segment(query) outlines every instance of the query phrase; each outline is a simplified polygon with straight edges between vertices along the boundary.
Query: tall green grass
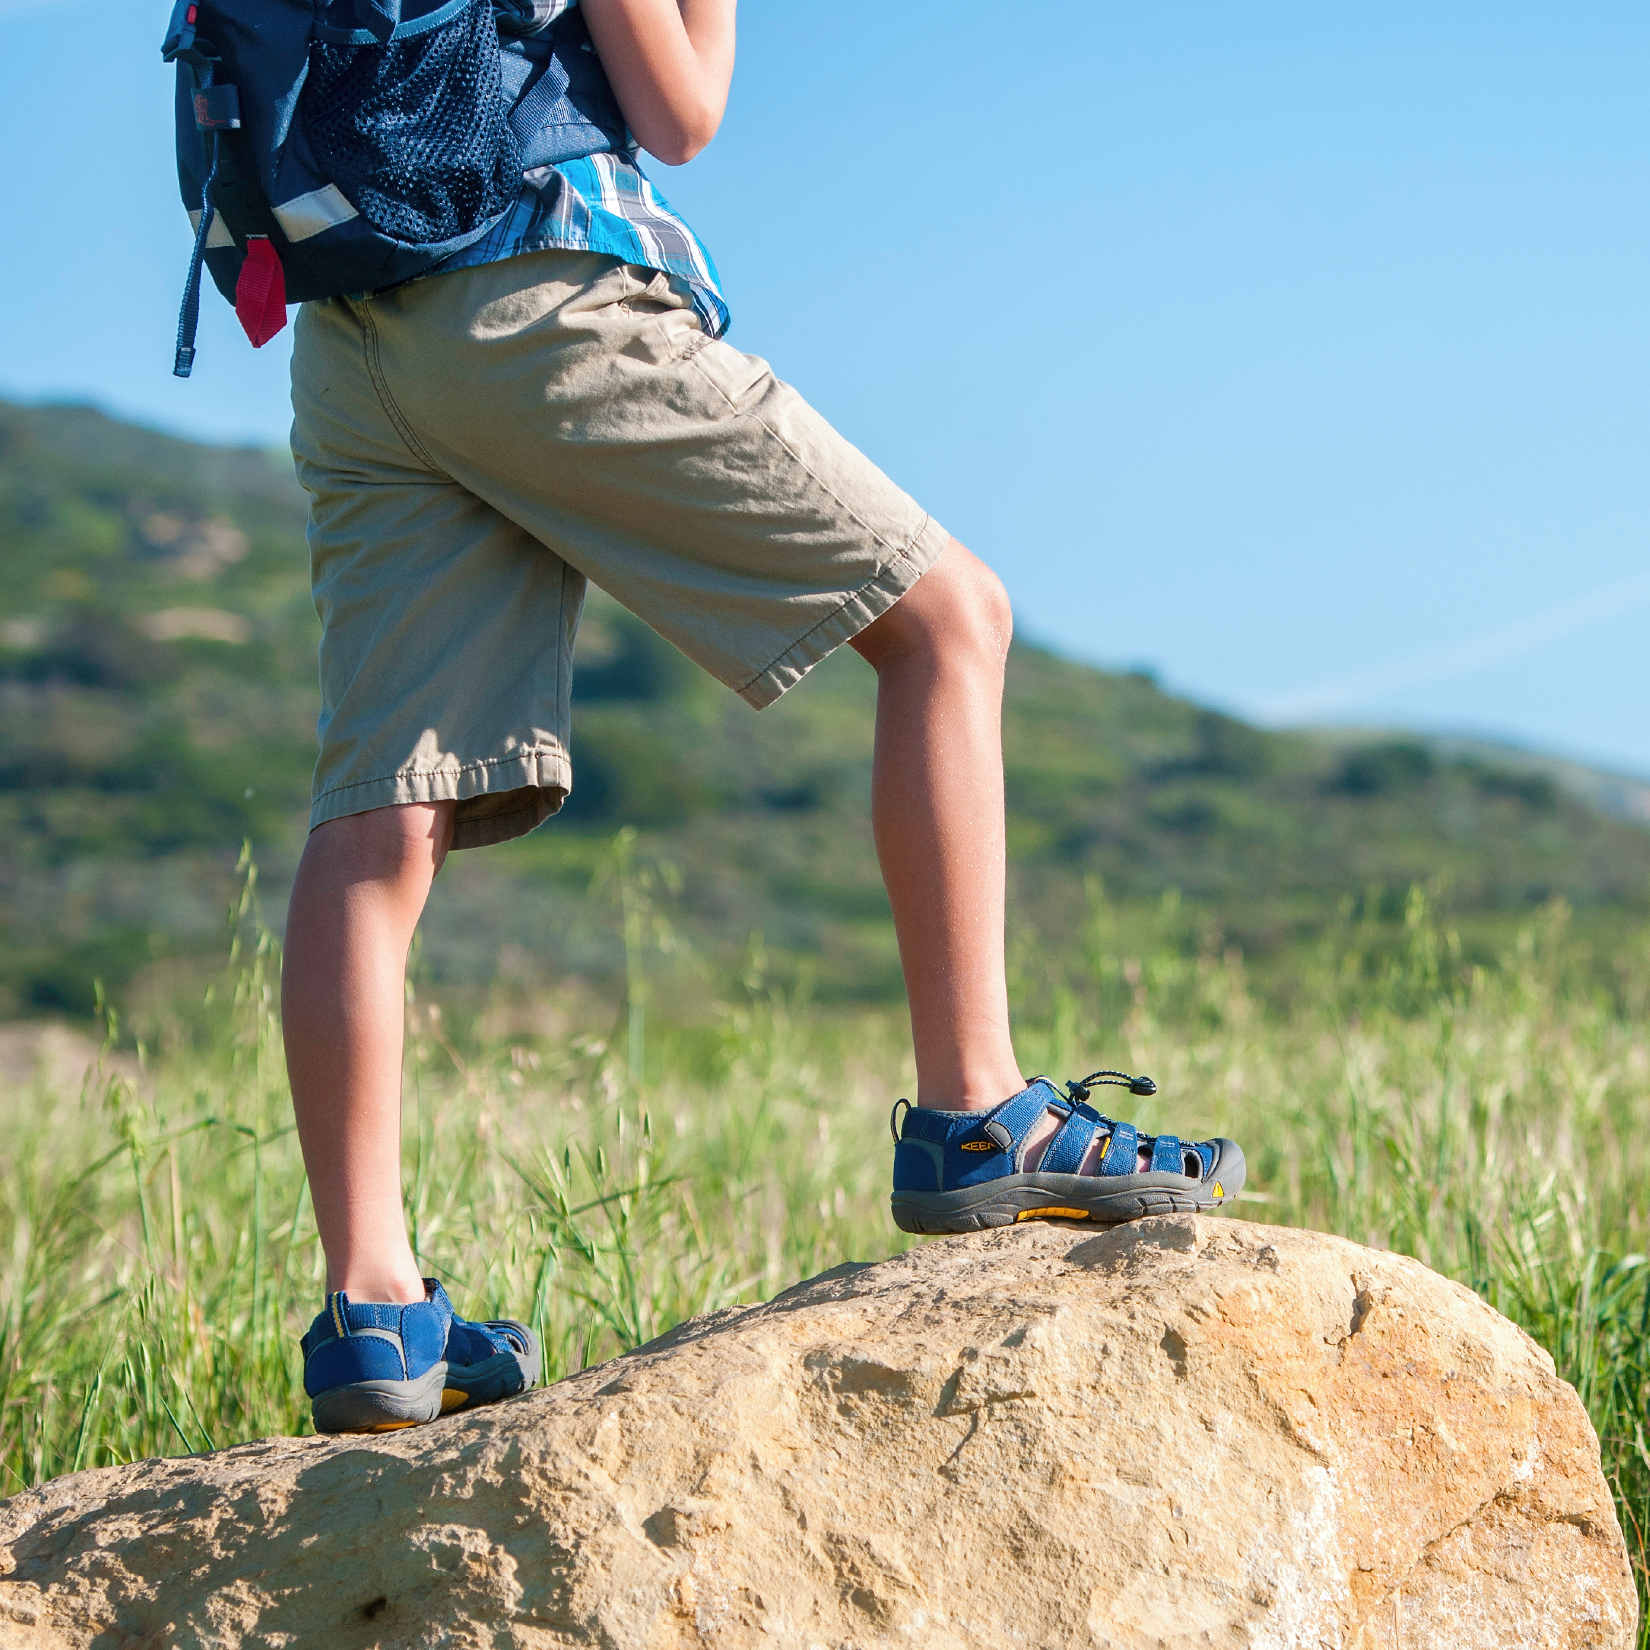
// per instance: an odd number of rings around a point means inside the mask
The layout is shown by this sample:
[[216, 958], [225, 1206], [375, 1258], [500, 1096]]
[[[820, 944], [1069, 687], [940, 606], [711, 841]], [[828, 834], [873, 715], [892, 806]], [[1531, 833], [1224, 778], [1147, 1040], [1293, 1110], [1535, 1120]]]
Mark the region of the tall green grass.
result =
[[[1252, 1168], [1243, 1214], [1326, 1229], [1406, 1252], [1469, 1284], [1548, 1347], [1593, 1414], [1642, 1592], [1650, 1511], [1650, 1268], [1644, 1264], [1650, 1166], [1650, 933], [1603, 955], [1572, 935], [1562, 908], [1543, 911], [1492, 965], [1472, 965], [1416, 893], [1400, 926], [1342, 916], [1281, 1003], [1260, 1000], [1238, 956], [1195, 941], [1170, 901], [1152, 937], [1128, 941], [1097, 887], [1072, 931], [1015, 945], [1015, 997], [1024, 1065], [1070, 1075], [1103, 1063], [1151, 1072], [1161, 1087], [1137, 1120], [1240, 1138]], [[630, 957], [624, 1004], [584, 1033], [491, 1035], [409, 990], [404, 1172], [416, 1252], [466, 1313], [528, 1316], [543, 1337], [552, 1378], [640, 1343], [689, 1315], [761, 1297], [847, 1258], [878, 1258], [908, 1244], [887, 1218], [887, 1107], [910, 1084], [902, 1021], [893, 1013], [831, 1017], [770, 987], [755, 945], [742, 979], [716, 982], [684, 969], [660, 910], [668, 891], [621, 839], [609, 871]], [[108, 1050], [78, 1095], [38, 1084], [0, 1104], [0, 1494], [76, 1468], [205, 1449], [307, 1426], [295, 1338], [320, 1304], [323, 1274], [285, 1093], [274, 992], [278, 960], [247, 880], [226, 981], [209, 1003], [137, 1044], [107, 1009]], [[649, 1005], [668, 994], [679, 1010], [668, 1024]]]

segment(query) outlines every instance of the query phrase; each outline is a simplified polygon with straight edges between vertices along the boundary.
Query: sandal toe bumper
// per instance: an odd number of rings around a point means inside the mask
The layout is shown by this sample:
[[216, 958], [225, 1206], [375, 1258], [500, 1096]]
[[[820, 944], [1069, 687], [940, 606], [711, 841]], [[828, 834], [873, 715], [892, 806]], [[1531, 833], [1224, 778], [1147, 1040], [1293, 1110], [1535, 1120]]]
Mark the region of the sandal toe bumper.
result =
[[506, 1341], [506, 1347], [476, 1362], [462, 1365], [449, 1363], [445, 1382], [446, 1406], [449, 1410], [492, 1402], [518, 1394], [539, 1384], [542, 1371], [542, 1356], [537, 1339], [525, 1325], [507, 1319], [487, 1323], [484, 1327], [494, 1333], [490, 1339]]

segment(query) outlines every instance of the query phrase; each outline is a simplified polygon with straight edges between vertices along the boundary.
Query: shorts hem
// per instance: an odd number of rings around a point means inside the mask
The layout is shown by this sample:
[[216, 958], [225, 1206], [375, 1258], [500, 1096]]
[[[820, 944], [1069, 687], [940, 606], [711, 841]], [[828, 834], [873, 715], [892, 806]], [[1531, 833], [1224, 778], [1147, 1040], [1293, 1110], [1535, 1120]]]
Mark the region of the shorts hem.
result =
[[313, 799], [309, 830], [331, 820], [392, 806], [443, 801], [457, 802], [451, 850], [494, 845], [528, 833], [560, 809], [572, 786], [571, 766], [564, 751], [542, 750], [427, 770], [404, 770], [385, 776], [333, 786]]
[[949, 532], [930, 516], [925, 516], [922, 526], [895, 558], [785, 651], [746, 681], [729, 685], [757, 711], [771, 704], [840, 646], [849, 641], [895, 605], [931, 567], [950, 540]]

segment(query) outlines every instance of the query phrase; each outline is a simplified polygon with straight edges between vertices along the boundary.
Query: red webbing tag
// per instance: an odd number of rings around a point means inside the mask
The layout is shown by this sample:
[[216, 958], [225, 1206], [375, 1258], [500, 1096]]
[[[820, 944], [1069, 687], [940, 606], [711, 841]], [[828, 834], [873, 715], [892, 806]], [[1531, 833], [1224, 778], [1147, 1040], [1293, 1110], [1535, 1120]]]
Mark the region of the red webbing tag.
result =
[[235, 304], [236, 314], [254, 347], [261, 347], [278, 334], [286, 324], [286, 303], [284, 273], [278, 254], [266, 236], [248, 236], [244, 260], [237, 279]]

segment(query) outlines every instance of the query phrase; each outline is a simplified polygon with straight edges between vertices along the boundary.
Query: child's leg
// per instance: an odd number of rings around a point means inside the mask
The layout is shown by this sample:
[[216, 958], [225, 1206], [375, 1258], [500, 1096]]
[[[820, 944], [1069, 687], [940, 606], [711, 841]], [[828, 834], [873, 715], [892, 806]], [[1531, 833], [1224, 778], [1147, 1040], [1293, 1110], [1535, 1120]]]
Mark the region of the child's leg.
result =
[[288, 1070], [317, 1224], [328, 1264], [328, 1291], [343, 1289], [355, 1300], [398, 1303], [422, 1301], [426, 1292], [405, 1231], [400, 1172], [400, 1124], [405, 962], [413, 932], [452, 835], [453, 802], [386, 807], [325, 822], [310, 833], [291, 897], [282, 980], [282, 1010]]
[[[907, 1111], [895, 1154], [893, 1214], [902, 1230], [919, 1233], [972, 1231], [1030, 1218], [1089, 1218], [1106, 1224], [1150, 1214], [1217, 1208], [1243, 1188], [1245, 1170], [1241, 1149], [1224, 1138], [1188, 1144], [1169, 1134], [1145, 1137], [1074, 1102], [1045, 1079], [1026, 1085], [1014, 1057], [1009, 1029], [1004, 954], [1006, 856], [1000, 701], [1012, 622], [1007, 598], [997, 577], [953, 538], [920, 581], [850, 643], [879, 671], [873, 802], [875, 837], [897, 931], [911, 1014], [921, 1111]], [[957, 1115], [1003, 1107], [986, 1126]]]
[[[1009, 1036], [1003, 945], [1005, 861], [1000, 699], [1012, 614], [996, 575], [954, 539], [931, 571], [852, 643], [879, 672], [872, 820], [905, 968], [919, 1075], [919, 1104], [988, 1108], [1023, 1086]], [[282, 1003], [288, 1070], [319, 1232], [328, 1262], [329, 1288], [368, 1301], [413, 1302], [424, 1298], [422, 1278], [407, 1241], [400, 1183], [400, 1122], [405, 960], [412, 935], [451, 838], [453, 803], [393, 806], [324, 822], [308, 838], [295, 882], [287, 926]]]
[[896, 604], [850, 643], [877, 669], [879, 685], [873, 784], [873, 822], [878, 852], [895, 922], [910, 1007], [918, 1078], [918, 1105], [950, 1109], [988, 1109], [1024, 1087], [1010, 1039], [1004, 958], [1005, 832], [1000, 703], [1012, 623], [1008, 598], [996, 575], [953, 538], [934, 565]]

